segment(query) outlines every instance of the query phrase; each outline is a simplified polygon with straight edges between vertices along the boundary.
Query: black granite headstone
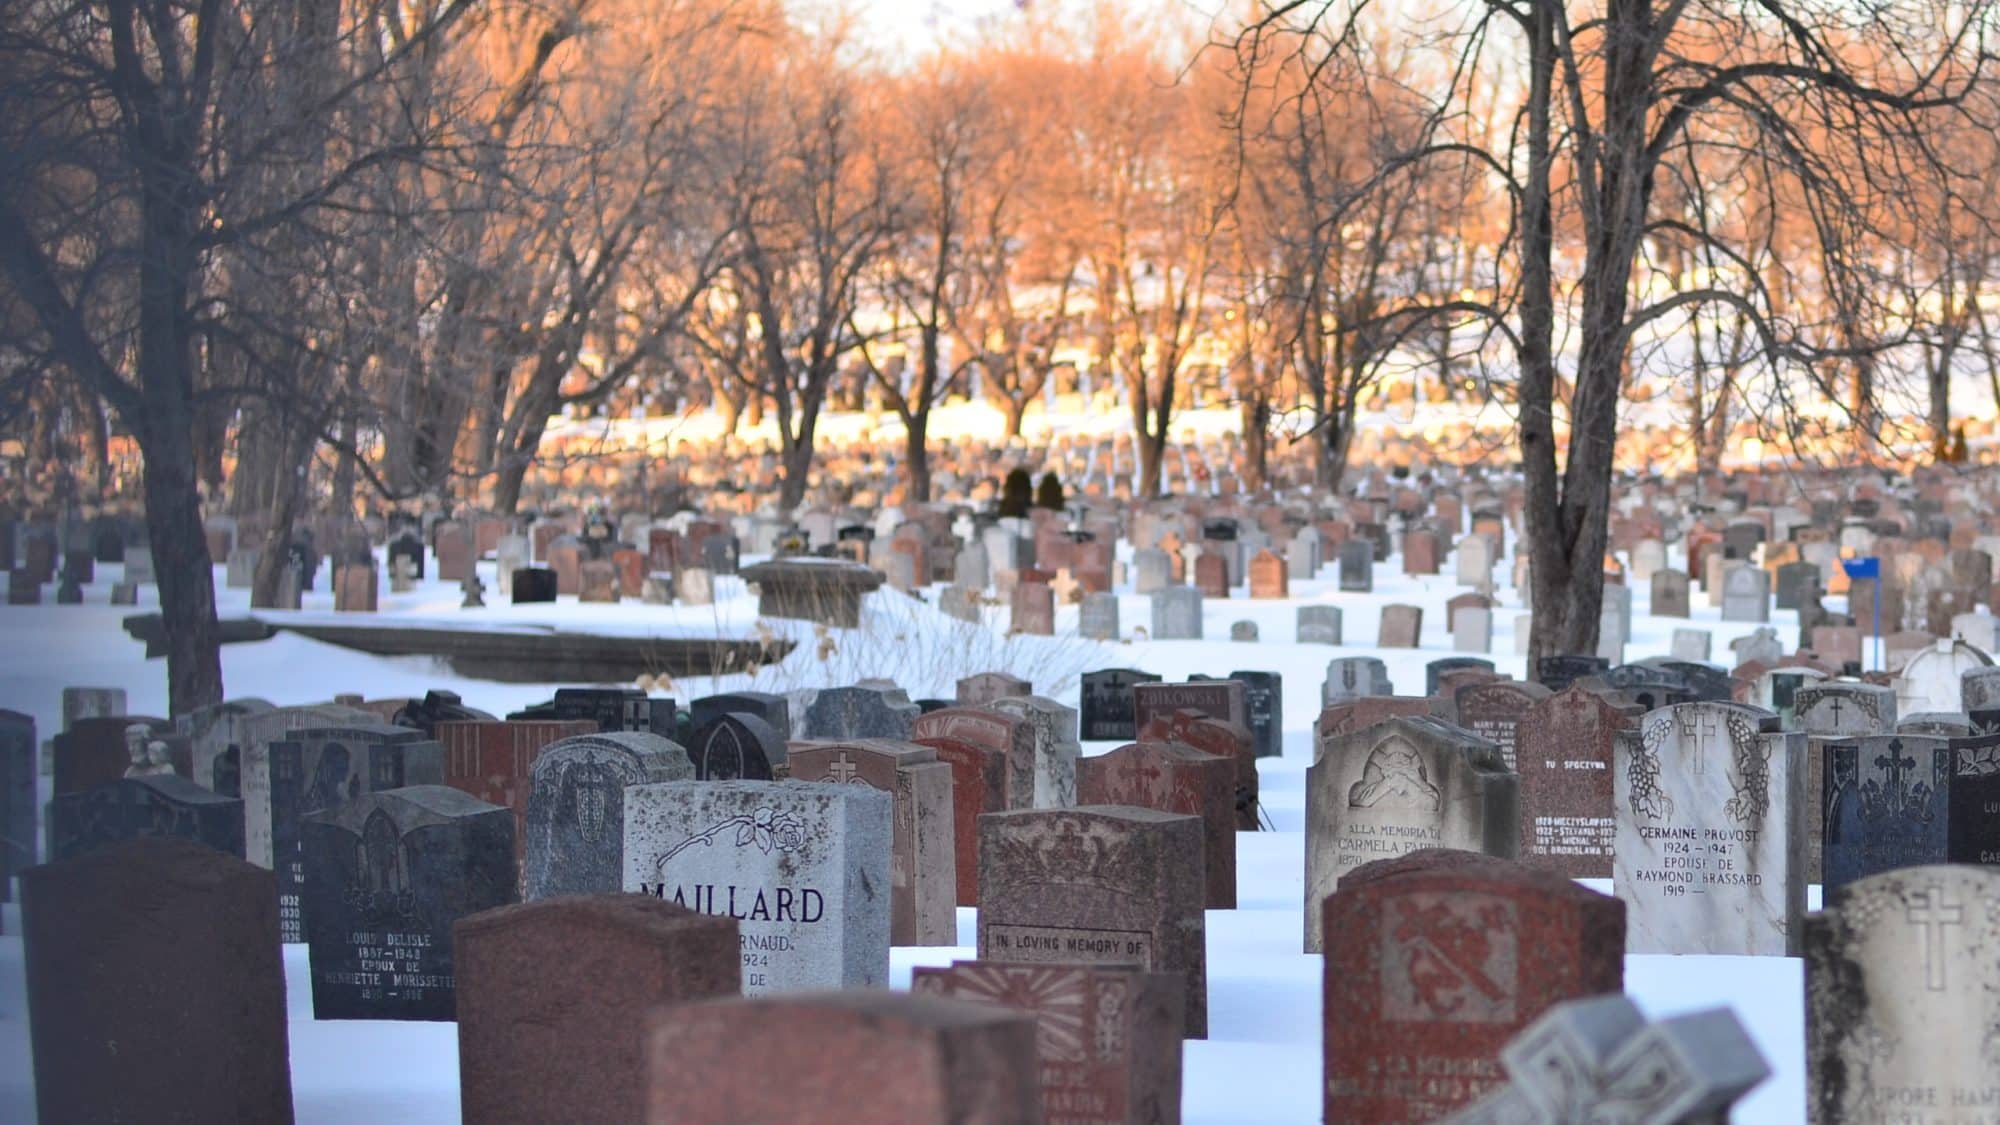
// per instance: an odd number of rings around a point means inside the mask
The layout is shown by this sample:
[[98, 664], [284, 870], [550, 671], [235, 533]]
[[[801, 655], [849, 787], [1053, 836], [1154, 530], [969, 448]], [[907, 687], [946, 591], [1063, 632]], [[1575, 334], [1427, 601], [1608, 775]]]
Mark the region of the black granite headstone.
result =
[[717, 694], [696, 699], [691, 702], [689, 710], [691, 724], [698, 729], [706, 726], [722, 715], [730, 713], [753, 714], [764, 720], [782, 737], [789, 738], [791, 725], [788, 697], [780, 694], [749, 691]]
[[2000, 737], [1987, 736], [1953, 740], [1950, 744], [1953, 754], [1951, 786], [1947, 804], [1950, 819], [1946, 841], [1947, 863], [2000, 865]]
[[696, 779], [710, 781], [739, 780], [771, 780], [787, 760], [786, 741], [778, 731], [754, 713], [724, 713], [696, 730], [684, 744], [694, 765]]
[[511, 594], [513, 604], [554, 603], [557, 599], [558, 585], [556, 571], [546, 568], [531, 567], [515, 569], [511, 574]]
[[510, 714], [508, 720], [528, 720], [591, 721], [597, 723], [600, 734], [622, 731], [652, 733], [674, 740], [678, 732], [676, 701], [670, 697], [654, 697], [641, 690], [630, 688], [562, 688], [557, 690], [553, 700]]
[[1437, 695], [1440, 680], [1445, 674], [1464, 669], [1477, 669], [1492, 673], [1496, 668], [1492, 661], [1473, 657], [1450, 657], [1432, 661], [1426, 665], [1426, 698]]
[[315, 1019], [453, 1020], [456, 1012], [451, 929], [459, 918], [516, 901], [513, 812], [445, 786], [417, 786], [362, 795], [338, 809], [309, 815], [303, 822], [307, 929]]
[[1822, 779], [1824, 818], [1823, 887], [1828, 890], [1893, 868], [1947, 863], [1953, 752], [1947, 739], [1915, 735], [1891, 735], [1829, 741], [1820, 749], [1826, 756]]
[[1564, 690], [1577, 679], [1600, 674], [1609, 668], [1609, 661], [1599, 657], [1586, 655], [1558, 655], [1540, 658], [1536, 671], [1536, 679], [1554, 693]]
[[455, 691], [428, 690], [423, 698], [411, 701], [398, 711], [393, 718], [394, 725], [416, 730], [428, 737], [434, 737], [436, 723], [451, 721], [494, 721], [491, 714], [466, 706]]
[[244, 856], [243, 801], [216, 794], [176, 775], [126, 778], [82, 792], [57, 795], [49, 804], [52, 861], [71, 859], [110, 844], [143, 837], [171, 836], [191, 840], [238, 859]]
[[806, 738], [823, 740], [882, 739], [906, 740], [910, 738], [912, 723], [921, 710], [898, 690], [859, 685], [821, 690], [803, 715], [803, 731], [794, 732]]
[[1130, 669], [1106, 669], [1085, 673], [1081, 678], [1080, 701], [1080, 739], [1088, 741], [1110, 741], [1129, 742], [1136, 738], [1136, 712], [1133, 688], [1136, 684], [1162, 682], [1162, 676]]
[[33, 717], [13, 711], [0, 710], [0, 901], [11, 901], [12, 880], [21, 871], [37, 862], [36, 830], [37, 790], [37, 743]]

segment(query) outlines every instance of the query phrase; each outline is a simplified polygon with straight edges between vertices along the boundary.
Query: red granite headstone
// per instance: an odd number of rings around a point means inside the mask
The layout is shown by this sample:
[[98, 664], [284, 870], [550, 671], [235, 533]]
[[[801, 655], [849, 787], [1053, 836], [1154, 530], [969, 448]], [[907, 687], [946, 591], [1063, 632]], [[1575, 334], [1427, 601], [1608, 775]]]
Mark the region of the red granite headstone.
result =
[[283, 958], [279, 939], [277, 886], [272, 872], [187, 840], [153, 837], [109, 845], [71, 860], [26, 869], [21, 877], [26, 993], [36, 1104], [43, 1123], [182, 1122], [263, 1122], [285, 1125], [293, 1121]]
[[1259, 778], [1256, 767], [1254, 736], [1247, 726], [1210, 716], [1200, 711], [1183, 708], [1161, 714], [1150, 713], [1137, 723], [1137, 737], [1139, 741], [1177, 742], [1201, 752], [1231, 760], [1235, 763], [1234, 801], [1236, 824], [1239, 830], [1258, 831]]
[[610, 561], [617, 571], [617, 583], [619, 596], [629, 598], [639, 598], [643, 596], [645, 579], [648, 573], [648, 560], [646, 554], [634, 548], [620, 548], [613, 551]]
[[915, 737], [916, 744], [933, 748], [939, 760], [951, 766], [953, 783], [954, 858], [956, 869], [956, 901], [959, 906], [977, 906], [977, 819], [981, 814], [1005, 809], [1007, 765], [1005, 753], [954, 736]]
[[1179, 1125], [1181, 1100], [1183, 1003], [1180, 980], [1172, 973], [1150, 973], [1124, 966], [1077, 964], [1014, 964], [985, 961], [957, 961], [950, 967], [920, 967], [913, 969], [911, 992], [1029, 1011], [1037, 1020], [1043, 1121], [1079, 1125]]
[[1470, 852], [1428, 849], [1352, 869], [1324, 901], [1324, 1119], [1328, 1122], [1431, 1123], [1506, 1083], [1498, 1052], [1519, 1032], [1554, 1005], [1582, 997], [1623, 991], [1625, 904], [1556, 875]]
[[447, 721], [434, 724], [432, 736], [444, 749], [444, 783], [489, 803], [509, 808], [515, 818], [515, 862], [519, 870], [526, 840], [526, 811], [534, 758], [544, 748], [561, 739], [598, 732], [598, 723], [586, 720], [513, 720], [509, 721]]
[[436, 575], [441, 582], [462, 582], [473, 570], [473, 546], [470, 532], [462, 522], [452, 520], [439, 522], [433, 529], [433, 548], [437, 562]]
[[1254, 599], [1281, 599], [1289, 596], [1287, 567], [1285, 558], [1265, 548], [1253, 556], [1248, 565], [1248, 580], [1250, 596]]
[[1035, 1018], [983, 1004], [874, 989], [709, 1001], [657, 1008], [651, 1013], [644, 1054], [647, 1106], [637, 1125], [742, 1125], [747, 1122], [865, 1122], [871, 1125], [932, 1125], [952, 1121], [989, 1125], [1038, 1125], [1042, 1120]]
[[1617, 737], [1631, 726], [1637, 714], [1579, 683], [1529, 706], [1515, 726], [1515, 760], [1519, 783], [1520, 860], [1524, 864], [1575, 878], [1611, 878], [1615, 834], [1612, 772]]
[[1024, 808], [1033, 806], [1035, 765], [1035, 730], [1026, 720], [982, 706], [966, 705], [942, 709], [918, 716], [912, 723], [912, 739], [919, 742], [939, 738], [959, 739], [1003, 755], [1007, 770], [1002, 808]]
[[345, 564], [336, 567], [334, 577], [335, 611], [340, 612], [375, 612], [378, 606], [379, 588], [379, 574], [373, 562]]
[[521, 1122], [627, 1122], [641, 1120], [645, 1103], [644, 1020], [655, 1007], [740, 994], [741, 959], [737, 922], [727, 917], [693, 912], [649, 895], [604, 893], [499, 907], [460, 919], [453, 927], [462, 1121], [467, 1125]]
[[1012, 631], [1022, 634], [1048, 636], [1054, 634], [1054, 596], [1052, 588], [1044, 582], [1024, 580], [1017, 583], [1012, 594]]
[[1227, 563], [1220, 555], [1205, 551], [1196, 558], [1194, 566], [1194, 585], [1205, 597], [1228, 598], [1230, 592]]
[[1202, 817], [1208, 910], [1236, 908], [1236, 824], [1235, 811], [1236, 763], [1173, 741], [1130, 743], [1106, 754], [1081, 758], [1076, 766], [1078, 803], [1088, 805], [1128, 805]]

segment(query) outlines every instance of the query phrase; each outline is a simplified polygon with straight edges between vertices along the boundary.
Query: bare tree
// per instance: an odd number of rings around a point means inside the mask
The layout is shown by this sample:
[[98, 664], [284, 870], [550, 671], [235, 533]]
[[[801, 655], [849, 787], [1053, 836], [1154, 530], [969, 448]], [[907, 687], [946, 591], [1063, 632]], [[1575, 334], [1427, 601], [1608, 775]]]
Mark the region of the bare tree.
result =
[[[336, 204], [370, 169], [417, 157], [423, 137], [390, 146], [335, 141], [333, 159], [303, 149], [358, 91], [394, 83], [411, 53], [437, 45], [470, 5], [458, 1], [429, 7], [403, 50], [383, 53], [373, 47], [367, 16], [331, 1], [303, 20], [287, 6], [248, 5], [221, 0], [112, 0], [9, 5], [0, 16], [0, 52], [8, 76], [0, 94], [0, 268], [18, 303], [33, 311], [33, 351], [49, 355], [110, 405], [143, 451], [147, 519], [166, 624], [170, 708], [177, 713], [220, 700], [222, 689], [212, 578], [202, 525], [199, 433], [212, 433], [233, 389], [209, 385], [198, 357], [218, 257], [263, 233], [309, 219]], [[338, 80], [313, 97], [295, 98], [294, 77], [321, 72], [330, 51], [348, 60]], [[255, 171], [277, 163], [307, 170], [280, 193]]]
[[[1721, 221], [1727, 201], [1691, 220], [1658, 207], [1661, 184], [1702, 179], [1705, 163], [1690, 155], [1730, 151], [1759, 164], [1767, 181], [1812, 216], [1820, 254], [1814, 266], [1844, 298], [1867, 298], [1852, 252], [1876, 177], [1893, 174], [1897, 159], [1924, 159], [1921, 142], [1939, 119], [1965, 110], [1967, 93], [1983, 75], [1990, 4], [1923, 3], [1855, 8], [1768, 0], [1746, 5], [1682, 0], [1616, 0], [1600, 6], [1492, 0], [1428, 23], [1442, 49], [1424, 142], [1386, 161], [1378, 180], [1386, 190], [1406, 167], [1434, 160], [1472, 166], [1504, 185], [1512, 204], [1506, 253], [1492, 265], [1490, 293], [1438, 303], [1436, 313], [1479, 316], [1516, 371], [1535, 604], [1530, 657], [1595, 650], [1618, 415], [1634, 334], [1695, 305], [1733, 306], [1749, 316], [1767, 363], [1829, 390], [1812, 361], [1844, 356], [1865, 365], [1873, 354], [1859, 317], [1848, 317], [1826, 338], [1798, 331], [1773, 314], [1762, 276], [1743, 266], [1738, 234]], [[1367, 51], [1373, 40], [1359, 4], [1290, 2], [1270, 6], [1244, 33], [1322, 58]], [[1654, 291], [1635, 286], [1635, 273], [1653, 246], [1678, 240], [1726, 265], [1722, 275]], [[1512, 91], [1499, 107], [1469, 101], [1482, 74], [1502, 66]], [[1467, 119], [1493, 114], [1515, 115], [1500, 144], [1483, 144], [1462, 126]], [[1568, 367], [1573, 391], [1565, 410], [1558, 398], [1559, 368]], [[1573, 360], [1558, 350], [1563, 328], [1576, 339]]]

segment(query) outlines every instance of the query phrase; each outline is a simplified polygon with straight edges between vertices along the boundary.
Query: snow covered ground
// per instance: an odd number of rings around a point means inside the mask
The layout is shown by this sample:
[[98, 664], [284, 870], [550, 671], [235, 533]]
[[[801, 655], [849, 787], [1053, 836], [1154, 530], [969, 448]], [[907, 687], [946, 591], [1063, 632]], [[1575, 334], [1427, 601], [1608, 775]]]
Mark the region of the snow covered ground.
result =
[[[1059, 607], [1056, 638], [1011, 638], [956, 622], [887, 590], [870, 597], [863, 631], [822, 633], [798, 622], [768, 622], [767, 627], [803, 641], [785, 663], [744, 675], [686, 681], [659, 689], [682, 699], [752, 685], [770, 690], [849, 683], [868, 675], [895, 675], [915, 697], [948, 695], [957, 676], [1000, 668], [1029, 678], [1045, 693], [1076, 706], [1080, 671], [1128, 666], [1178, 678], [1265, 669], [1284, 675], [1284, 756], [1260, 762], [1262, 798], [1277, 831], [1238, 835], [1239, 909], [1207, 914], [1210, 1038], [1185, 1045], [1184, 1119], [1192, 1125], [1317, 1121], [1321, 1110], [1321, 979], [1320, 958], [1302, 954], [1304, 781], [1326, 661], [1337, 656], [1374, 655], [1384, 659], [1400, 695], [1422, 694], [1425, 663], [1452, 654], [1443, 603], [1459, 592], [1448, 558], [1442, 576], [1407, 577], [1393, 558], [1377, 568], [1373, 594], [1339, 593], [1330, 565], [1315, 582], [1293, 582], [1287, 601], [1207, 600], [1203, 641], [1096, 643], [1075, 639], [1077, 608]], [[300, 1125], [443, 1125], [459, 1121], [453, 1025], [313, 1021], [304, 948], [286, 949], [294, 1096]], [[0, 607], [0, 707], [31, 713], [43, 739], [60, 727], [60, 691], [65, 685], [123, 686], [133, 715], [165, 712], [165, 668], [120, 630], [118, 620], [134, 610], [105, 604], [121, 567], [101, 564], [84, 606]], [[1629, 956], [1626, 990], [1655, 1017], [1727, 1004], [1737, 1010], [1775, 1072], [1737, 1111], [1736, 1122], [1787, 1125], [1805, 1120], [1802, 963], [1774, 958]], [[555, 685], [507, 685], [461, 679], [427, 658], [376, 658], [284, 634], [222, 650], [229, 696], [259, 696], [279, 705], [322, 701], [341, 691], [397, 698], [445, 687], [496, 715], [547, 698]], [[457, 587], [427, 582], [405, 595], [384, 595], [382, 616], [492, 628], [529, 624], [626, 633], [750, 635], [758, 629], [754, 602], [735, 580], [722, 580], [715, 607], [559, 605], [459, 611]], [[32, 1087], [20, 938], [0, 936], [0, 1122], [32, 1121]], [[1724, 622], [1699, 593], [1693, 621], [1651, 617], [1644, 583], [1635, 590], [1630, 659], [1666, 653], [1675, 627], [1711, 629], [1718, 663], [1727, 663], [1729, 641], [1756, 626]], [[1424, 608], [1423, 648], [1381, 651], [1374, 644], [1381, 605], [1409, 603]], [[958, 948], [895, 949], [891, 984], [907, 988], [911, 967], [973, 957], [974, 911], [960, 910]], [[1343, 608], [1346, 646], [1292, 644], [1296, 608], [1313, 602]], [[1520, 600], [1502, 587], [1490, 659], [1518, 679], [1525, 674], [1513, 637]], [[1126, 595], [1120, 607], [1125, 636], [1150, 624], [1149, 598]], [[1261, 643], [1230, 643], [1228, 626], [1239, 619], [1258, 622]], [[224, 615], [246, 612], [247, 591], [217, 589]], [[324, 575], [305, 613], [331, 608]], [[1796, 614], [1784, 610], [1771, 623], [1790, 637]], [[6, 935], [19, 935], [17, 907], [3, 911]]]

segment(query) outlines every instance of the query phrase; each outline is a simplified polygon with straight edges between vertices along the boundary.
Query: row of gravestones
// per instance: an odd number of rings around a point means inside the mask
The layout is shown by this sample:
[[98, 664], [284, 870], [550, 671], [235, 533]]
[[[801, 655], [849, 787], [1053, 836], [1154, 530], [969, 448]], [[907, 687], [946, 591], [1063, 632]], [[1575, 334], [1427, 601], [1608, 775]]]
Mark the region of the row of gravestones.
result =
[[[505, 868], [506, 817], [458, 793], [420, 788], [373, 796], [353, 841], [352, 896], [373, 913], [366, 960], [337, 980], [314, 979], [315, 994], [431, 995], [457, 1023], [464, 1120], [737, 1121], [745, 1114], [818, 1121], [830, 1077], [862, 1078], [840, 1098], [849, 1119], [1037, 1121], [1088, 1106], [1091, 1121], [1156, 1122], [1178, 1120], [1180, 1038], [1202, 1032], [1189, 1007], [1204, 929], [1186, 874], [1202, 869], [1195, 819], [1108, 806], [989, 815], [978, 960], [915, 971], [909, 996], [885, 992], [886, 949], [839, 992], [761, 996], [749, 981], [765, 912], [808, 926], [886, 930], [884, 903], [838, 887], [855, 873], [887, 880], [885, 863], [857, 864], [855, 850], [890, 833], [889, 797], [841, 785], [714, 787], [699, 843], [664, 856], [648, 894], [603, 894], [499, 906], [476, 902], [487, 864]], [[1621, 993], [1632, 906], [1506, 859], [1435, 847], [1359, 866], [1324, 901], [1323, 1108], [1326, 1121], [1714, 1121], [1769, 1072], [1741, 1027], [1723, 1012], [1648, 1023]], [[145, 839], [30, 871], [24, 879], [31, 1035], [42, 1120], [292, 1120], [283, 974], [271, 873], [188, 841]], [[1972, 1109], [1989, 1097], [2000, 978], [2000, 872], [1928, 865], [1881, 874], [1832, 892], [1825, 911], [1803, 921], [1809, 1103], [1816, 1123], [1903, 1120], [1912, 1104]], [[463, 908], [443, 933], [422, 928], [423, 879], [445, 862], [472, 862]], [[679, 862], [690, 850], [779, 853], [796, 861], [765, 885], [710, 883], [716, 861]], [[745, 1063], [744, 1040], [808, 1062], [803, 1076]], [[671, 900], [721, 894], [725, 909], [683, 909]]]

